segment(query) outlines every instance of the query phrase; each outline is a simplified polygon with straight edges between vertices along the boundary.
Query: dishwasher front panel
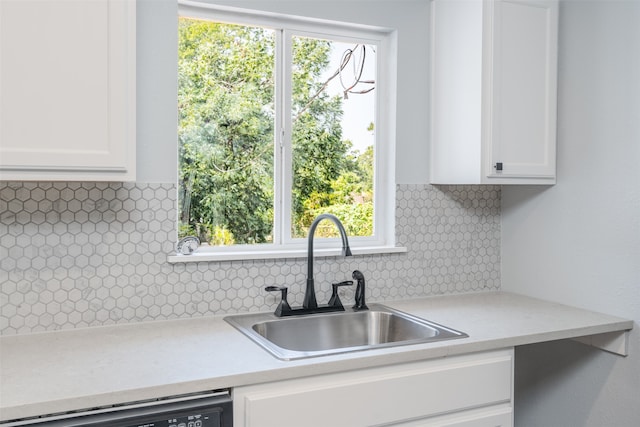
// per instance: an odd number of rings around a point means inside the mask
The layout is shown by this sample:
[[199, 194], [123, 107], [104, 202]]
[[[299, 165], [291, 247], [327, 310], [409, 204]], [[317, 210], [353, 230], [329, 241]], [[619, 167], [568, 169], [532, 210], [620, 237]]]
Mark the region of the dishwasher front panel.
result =
[[227, 391], [219, 393], [159, 400], [155, 401], [66, 414], [19, 421], [6, 424], [0, 424], [0, 427], [20, 427], [24, 426], [43, 427], [232, 427], [233, 420], [231, 396]]

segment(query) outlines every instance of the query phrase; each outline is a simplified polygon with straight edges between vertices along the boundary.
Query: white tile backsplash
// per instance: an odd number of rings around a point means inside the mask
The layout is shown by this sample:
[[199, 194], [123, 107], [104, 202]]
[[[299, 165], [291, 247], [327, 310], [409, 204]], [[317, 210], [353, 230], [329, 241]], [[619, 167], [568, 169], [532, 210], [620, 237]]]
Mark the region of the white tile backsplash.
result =
[[[302, 304], [306, 271], [306, 259], [293, 259], [169, 264], [166, 260], [176, 241], [176, 184], [41, 182], [0, 182], [0, 334], [7, 335], [110, 324], [276, 309], [277, 297], [262, 290], [266, 284], [289, 285], [290, 303]], [[349, 278], [353, 269], [361, 269], [367, 280], [367, 302], [484, 290], [500, 289], [500, 189], [496, 186], [456, 186], [398, 185], [396, 197], [396, 245], [408, 247], [408, 253], [319, 259], [315, 261], [316, 285], [319, 303], [329, 299], [330, 282]], [[353, 300], [353, 290], [346, 290], [342, 299], [345, 304]]]

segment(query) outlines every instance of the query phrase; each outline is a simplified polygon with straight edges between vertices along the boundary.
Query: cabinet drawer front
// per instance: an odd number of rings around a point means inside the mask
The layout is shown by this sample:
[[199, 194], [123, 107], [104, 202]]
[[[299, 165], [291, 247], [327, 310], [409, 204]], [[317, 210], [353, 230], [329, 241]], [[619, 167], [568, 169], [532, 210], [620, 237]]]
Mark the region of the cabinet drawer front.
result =
[[513, 426], [513, 411], [511, 405], [500, 405], [498, 406], [466, 411], [447, 415], [412, 421], [391, 424], [394, 427], [508, 427]]
[[237, 389], [235, 396], [238, 425], [255, 426], [368, 426], [393, 423], [456, 411], [510, 402], [512, 394], [512, 354], [509, 350], [436, 360], [315, 377]]

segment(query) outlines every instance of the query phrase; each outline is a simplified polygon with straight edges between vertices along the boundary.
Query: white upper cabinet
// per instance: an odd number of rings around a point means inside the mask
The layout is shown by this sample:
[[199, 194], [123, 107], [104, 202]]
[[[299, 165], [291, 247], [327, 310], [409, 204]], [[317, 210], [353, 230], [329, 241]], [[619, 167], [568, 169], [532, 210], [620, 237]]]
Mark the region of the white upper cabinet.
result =
[[66, 180], [135, 181], [135, 0], [0, 0], [0, 180]]
[[458, 1], [434, 0], [432, 4], [432, 51], [431, 184], [555, 184], [556, 170], [557, 35], [558, 19], [558, 0], [503, 0], [485, 1], [463, 0]]

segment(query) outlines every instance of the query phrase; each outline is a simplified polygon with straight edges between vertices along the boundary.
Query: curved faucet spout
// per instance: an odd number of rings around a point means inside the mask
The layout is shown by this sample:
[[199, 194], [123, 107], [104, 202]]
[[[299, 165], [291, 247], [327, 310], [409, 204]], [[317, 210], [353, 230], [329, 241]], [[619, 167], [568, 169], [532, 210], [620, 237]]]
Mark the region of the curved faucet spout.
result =
[[319, 222], [325, 219], [331, 220], [339, 230], [342, 241], [342, 256], [352, 256], [346, 232], [342, 224], [338, 218], [331, 214], [322, 214], [315, 218], [309, 230], [308, 241], [308, 258], [307, 283], [303, 305], [304, 308], [317, 308], [317, 303], [314, 286], [313, 263], [313, 242], [315, 231]]

